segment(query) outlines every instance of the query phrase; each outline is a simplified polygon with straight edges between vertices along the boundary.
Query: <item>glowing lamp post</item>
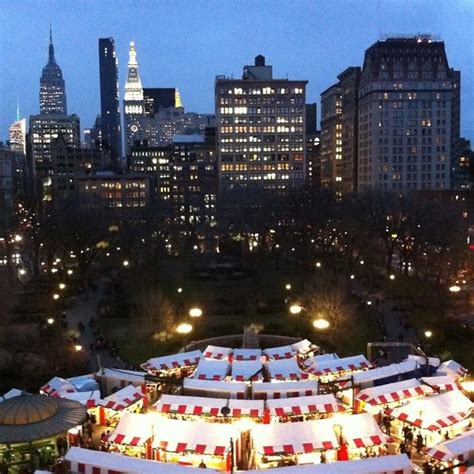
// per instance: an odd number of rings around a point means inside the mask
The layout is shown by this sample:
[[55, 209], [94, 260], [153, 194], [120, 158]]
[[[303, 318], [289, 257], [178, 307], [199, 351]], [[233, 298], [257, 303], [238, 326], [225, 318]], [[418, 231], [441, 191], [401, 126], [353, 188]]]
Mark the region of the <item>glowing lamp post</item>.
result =
[[198, 318], [202, 316], [203, 312], [200, 308], [196, 307], [194, 307], [189, 310], [189, 316], [193, 318]]
[[57, 301], [60, 297], [61, 296], [57, 293], [56, 293], [54, 294], [53, 295], [53, 300]]
[[431, 330], [426, 330], [424, 333], [425, 337], [429, 339], [430, 338], [431, 338], [433, 334]]
[[82, 351], [83, 348], [81, 344], [76, 344], [74, 347], [75, 351], [78, 352]]
[[52, 325], [54, 322], [54, 318], [48, 318], [47, 321], [48, 325]]
[[290, 291], [292, 287], [292, 285], [288, 283], [285, 285], [285, 289], [288, 291]]
[[393, 281], [394, 279], [395, 281], [395, 275], [394, 274], [390, 274], [389, 277], [389, 279]]
[[303, 308], [298, 304], [294, 304], [290, 306], [289, 310], [292, 315], [299, 315], [302, 311]]
[[313, 321], [313, 327], [318, 330], [324, 330], [328, 328], [329, 328], [330, 324], [326, 319], [322, 318], [318, 318]]
[[449, 287], [449, 291], [453, 293], [457, 293], [461, 291], [461, 287], [457, 285], [451, 285], [453, 286]]
[[66, 284], [64, 283], [60, 283], [59, 285], [59, 289], [62, 290], [64, 290], [66, 288]]
[[129, 265], [129, 261], [128, 260], [124, 260], [123, 262], [123, 266], [126, 267], [130, 266]]
[[187, 345], [186, 336], [192, 332], [193, 328], [192, 324], [186, 323], [180, 323], [176, 328], [176, 332], [184, 337], [184, 346], [183, 350], [185, 353], [187, 349]]

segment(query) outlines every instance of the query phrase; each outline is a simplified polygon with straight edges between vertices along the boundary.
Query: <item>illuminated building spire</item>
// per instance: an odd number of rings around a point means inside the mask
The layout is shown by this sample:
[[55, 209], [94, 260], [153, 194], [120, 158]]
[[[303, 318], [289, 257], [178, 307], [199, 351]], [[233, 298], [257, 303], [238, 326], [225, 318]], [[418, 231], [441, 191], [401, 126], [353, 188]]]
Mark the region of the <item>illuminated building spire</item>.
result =
[[125, 87], [125, 95], [124, 100], [143, 100], [143, 90], [140, 78], [137, 60], [137, 55], [135, 47], [135, 44], [132, 40], [130, 43], [127, 80]]
[[17, 99], [16, 116], [16, 121], [19, 121], [20, 119], [20, 111], [19, 100]]
[[52, 37], [52, 27], [50, 22], [49, 44], [49, 54], [48, 65], [54, 65], [55, 63], [54, 47]]

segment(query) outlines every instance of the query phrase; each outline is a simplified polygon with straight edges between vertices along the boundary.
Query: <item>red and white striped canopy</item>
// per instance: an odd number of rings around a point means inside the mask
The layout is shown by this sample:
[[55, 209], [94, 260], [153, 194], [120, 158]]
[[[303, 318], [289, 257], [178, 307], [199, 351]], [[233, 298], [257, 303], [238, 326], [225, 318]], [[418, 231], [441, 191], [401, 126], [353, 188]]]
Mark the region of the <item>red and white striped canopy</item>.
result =
[[121, 418], [116, 428], [110, 435], [108, 439], [109, 442], [119, 444], [125, 444], [133, 446], [141, 446], [147, 441], [152, 438], [154, 417], [152, 415], [146, 414], [125, 413]]
[[243, 399], [247, 398], [248, 384], [244, 382], [230, 382], [222, 381], [202, 380], [191, 378], [184, 378], [183, 383], [184, 393], [187, 395], [212, 397], [231, 398]]
[[436, 371], [437, 375], [447, 375], [452, 374], [459, 377], [464, 377], [468, 371], [467, 369], [457, 362], [453, 360], [448, 360], [450, 361], [443, 362]]
[[281, 382], [258, 382], [252, 384], [252, 398], [261, 400], [287, 398], [291, 397], [310, 396], [317, 395], [318, 386], [318, 382], [314, 380], [305, 380], [303, 381]]
[[93, 408], [97, 406], [103, 405], [104, 401], [101, 398], [100, 391], [97, 390], [93, 391], [82, 392], [68, 393], [62, 393], [60, 398], [64, 398], [72, 400], [77, 401], [86, 406], [86, 408]]
[[202, 352], [197, 350], [183, 353], [179, 353], [172, 355], [149, 359], [148, 361], [141, 365], [143, 369], [151, 373], [176, 369], [183, 367], [188, 367], [197, 365], [202, 358]]
[[268, 348], [263, 351], [266, 356], [270, 359], [276, 360], [283, 359], [291, 358], [295, 356], [295, 351], [290, 347], [292, 346], [280, 346], [278, 347]]
[[208, 345], [204, 351], [203, 352], [204, 357], [208, 359], [214, 359], [219, 360], [228, 359], [231, 354], [232, 354], [233, 350], [233, 349], [226, 347], [222, 347], [218, 346]]
[[164, 394], [158, 402], [154, 405], [157, 411], [165, 414], [172, 413], [184, 414], [200, 416], [202, 415], [217, 416], [221, 416], [221, 409], [227, 406], [228, 402], [227, 399], [198, 397], [171, 395]]
[[424, 383], [442, 392], [446, 391], [457, 390], [458, 388], [456, 382], [453, 378], [448, 375], [444, 375], [446, 376], [441, 376], [425, 377], [421, 379]]
[[355, 356], [337, 359], [324, 360], [316, 363], [308, 368], [307, 371], [312, 374], [319, 376], [329, 375], [334, 373], [349, 372], [367, 369], [371, 367], [369, 362], [363, 355]]
[[431, 457], [440, 461], [447, 461], [451, 459], [456, 459], [467, 457], [470, 452], [474, 452], [474, 429], [472, 429], [467, 432], [449, 441], [445, 441], [430, 449], [426, 450], [426, 454]]
[[154, 427], [154, 435], [153, 446], [171, 452], [175, 452], [179, 453], [189, 451], [199, 454], [206, 454], [223, 456], [230, 448], [230, 438], [238, 439], [238, 432], [235, 424], [227, 423], [217, 423], [195, 422], [167, 419], [169, 418], [159, 417]]
[[295, 358], [287, 358], [289, 359], [269, 360], [266, 364], [270, 379], [279, 381], [290, 380], [303, 380], [308, 378], [309, 374], [301, 372], [301, 371]]
[[227, 360], [215, 360], [201, 359], [192, 377], [199, 380], [207, 380], [220, 381], [224, 380], [230, 369], [230, 365]]
[[251, 379], [254, 381], [263, 379], [262, 370], [262, 363], [256, 360], [236, 361], [235, 358], [232, 364], [231, 375], [233, 380], [240, 382], [247, 381]]
[[295, 343], [290, 346], [294, 351], [303, 356], [308, 355], [309, 355], [315, 351], [319, 350], [319, 347], [312, 343], [307, 339], [302, 340]]
[[228, 402], [228, 406], [230, 410], [230, 416], [237, 418], [244, 416], [255, 418], [262, 418], [264, 410], [264, 400], [244, 400], [230, 399]]
[[65, 379], [58, 377], [53, 377], [49, 382], [40, 388], [40, 392], [47, 395], [60, 398], [62, 392], [68, 393], [72, 393], [77, 392], [76, 387]]
[[270, 410], [270, 414], [276, 416], [295, 416], [320, 413], [332, 413], [345, 411], [344, 407], [338, 402], [334, 395], [317, 395], [315, 396], [280, 399], [272, 399], [266, 401], [266, 407]]
[[260, 359], [262, 355], [262, 351], [259, 349], [234, 349], [233, 356], [233, 360], [236, 361], [255, 361], [260, 360]]
[[104, 407], [116, 411], [120, 411], [136, 403], [141, 400], [146, 396], [143, 390], [143, 386], [137, 387], [129, 385], [105, 398], [102, 403]]
[[411, 424], [417, 427], [433, 431], [441, 430], [461, 421], [470, 413], [474, 404], [458, 390], [455, 390], [438, 395], [422, 399], [416, 399], [398, 408], [385, 410], [386, 413], [400, 420]]
[[409, 398], [414, 398], [429, 395], [433, 393], [433, 389], [425, 385], [420, 384], [416, 379], [411, 379], [411, 380], [382, 385], [365, 389], [356, 394], [355, 398], [373, 406], [387, 404], [395, 402], [400, 402]]

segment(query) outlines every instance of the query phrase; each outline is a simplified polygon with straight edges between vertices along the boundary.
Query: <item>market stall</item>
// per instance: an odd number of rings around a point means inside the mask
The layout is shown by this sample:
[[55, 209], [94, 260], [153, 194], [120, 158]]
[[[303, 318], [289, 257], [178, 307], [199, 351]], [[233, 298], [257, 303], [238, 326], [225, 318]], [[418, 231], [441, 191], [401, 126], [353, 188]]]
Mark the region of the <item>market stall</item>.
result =
[[426, 454], [436, 462], [437, 467], [442, 468], [447, 468], [453, 465], [465, 462], [470, 462], [470, 464], [474, 464], [474, 428], [465, 433], [449, 441], [445, 441], [426, 451]]
[[278, 419], [277, 421], [291, 421], [302, 418], [307, 419], [323, 418], [337, 412], [345, 411], [345, 409], [331, 393], [326, 395], [319, 395], [298, 397], [277, 399], [269, 399], [264, 403], [270, 412], [270, 415]]
[[308, 374], [301, 371], [295, 358], [289, 358], [285, 359], [271, 360], [266, 363], [266, 367], [268, 374], [269, 379], [272, 381], [295, 380], [307, 379], [309, 376]]
[[424, 377], [420, 380], [425, 384], [431, 387], [435, 390], [439, 392], [444, 392], [454, 390], [458, 390], [459, 388], [455, 380], [451, 376], [447, 375], [440, 376]]
[[228, 406], [228, 400], [220, 398], [194, 397], [189, 396], [167, 395], [163, 395], [154, 406], [156, 411], [168, 417], [178, 419], [188, 419], [211, 418], [222, 416], [222, 408]]
[[197, 365], [203, 356], [201, 351], [197, 350], [155, 358], [150, 359], [140, 366], [148, 372], [156, 375], [159, 374], [165, 375], [176, 374], [180, 375], [183, 370], [186, 374], [189, 368], [190, 369]]
[[236, 418], [248, 417], [256, 419], [262, 419], [264, 415], [264, 400], [248, 400], [228, 399], [228, 407], [230, 411], [229, 417]]
[[[425, 397], [434, 393], [434, 391], [431, 387], [422, 384], [414, 379], [367, 388], [356, 393], [355, 398], [355, 409], [357, 412], [366, 411], [376, 415], [382, 410], [388, 408], [395, 408], [410, 400], [421, 397]], [[350, 395], [345, 394], [345, 403], [352, 404]]]
[[239, 451], [236, 444], [241, 436], [235, 424], [223, 423], [208, 423], [199, 421], [187, 421], [175, 420], [159, 417], [155, 424], [153, 446], [155, 450], [155, 459], [168, 462], [197, 467], [201, 461], [209, 468], [223, 470], [227, 467], [227, 457], [231, 451], [231, 442], [236, 455]]
[[314, 380], [302, 380], [304, 381], [280, 382], [257, 382], [252, 384], [252, 398], [261, 400], [285, 398], [292, 397], [309, 396], [318, 395], [318, 382]]
[[114, 392], [131, 384], [138, 387], [146, 384], [149, 393], [153, 392], [153, 388], [155, 384], [147, 382], [145, 378], [147, 372], [122, 369], [102, 368], [97, 372], [96, 376], [100, 383], [102, 394], [105, 396], [109, 395]]
[[251, 431], [252, 442], [256, 455], [254, 462], [258, 468], [267, 468], [295, 464], [318, 463], [321, 459], [321, 452], [325, 452], [324, 456], [328, 462], [336, 460], [336, 450], [338, 446], [338, 441], [332, 423], [328, 418], [324, 420], [308, 421], [289, 423], [279, 423], [256, 425]]
[[302, 359], [305, 359], [312, 356], [320, 350], [318, 346], [314, 344], [307, 339], [302, 340], [295, 343], [290, 346], [293, 351]]
[[224, 380], [230, 369], [230, 363], [226, 360], [215, 360], [201, 359], [198, 364], [196, 369], [192, 376], [194, 378], [200, 380], [207, 380], [220, 381]]
[[262, 355], [262, 351], [259, 349], [234, 349], [233, 356], [233, 360], [236, 361], [255, 361], [260, 360]]
[[246, 399], [249, 388], [248, 384], [244, 382], [231, 382], [207, 380], [203, 380], [191, 378], [185, 378], [183, 381], [183, 391], [185, 395], [222, 398], [241, 399]]
[[233, 350], [233, 349], [227, 347], [223, 347], [217, 346], [209, 345], [204, 349], [203, 354], [206, 359], [226, 360], [230, 360]]
[[466, 430], [470, 423], [469, 417], [474, 404], [458, 390], [454, 390], [422, 399], [416, 399], [398, 408], [386, 410], [383, 412], [396, 419], [395, 428], [395, 432], [398, 437], [402, 437], [401, 433], [404, 423], [412, 427], [422, 431], [422, 434], [425, 439], [425, 445], [429, 447], [433, 446], [446, 438], [451, 438], [461, 433]]
[[66, 380], [60, 377], [54, 376], [49, 382], [42, 386], [39, 390], [40, 394], [52, 396], [59, 397], [62, 392], [67, 393], [73, 393], [78, 391], [74, 385]]
[[323, 380], [333, 380], [338, 377], [351, 375], [356, 372], [369, 369], [371, 365], [367, 359], [362, 355], [335, 359], [319, 360], [315, 363], [309, 366], [307, 364], [307, 372], [321, 378]]
[[25, 394], [26, 392], [23, 391], [15, 388], [13, 388], [1, 396], [0, 397], [0, 402], [3, 401]]
[[241, 360], [239, 361], [235, 360], [232, 362], [231, 375], [231, 379], [240, 382], [252, 380], [253, 381], [258, 381], [263, 379], [263, 367], [262, 363], [258, 360]]
[[151, 414], [124, 413], [121, 417], [116, 428], [109, 436], [107, 440], [110, 452], [117, 452], [128, 456], [151, 459], [152, 458], [151, 449], [151, 439], [153, 435], [155, 416]]
[[325, 353], [327, 354], [322, 354], [313, 356], [304, 361], [304, 365], [308, 367], [315, 365], [319, 363], [332, 360], [339, 359], [339, 356], [335, 353]]
[[288, 344], [287, 346], [281, 346], [269, 348], [263, 350], [264, 355], [270, 360], [277, 360], [282, 359], [291, 358], [295, 356], [295, 351]]
[[468, 370], [454, 360], [448, 360], [450, 361], [443, 362], [436, 371], [436, 375], [447, 375], [451, 376], [456, 379], [462, 378], [467, 374]]
[[103, 399], [103, 401], [99, 409], [99, 424], [104, 425], [112, 425], [118, 422], [118, 420], [123, 412], [140, 412], [144, 406], [145, 408], [148, 401], [146, 397], [146, 389], [144, 386], [136, 387], [133, 385], [129, 385]]
[[78, 392], [91, 391], [95, 391], [99, 390], [99, 385], [95, 377], [94, 373], [78, 376], [67, 378], [66, 380], [74, 386]]
[[98, 407], [102, 405], [103, 401], [99, 390], [91, 390], [93, 391], [88, 391], [69, 393], [63, 393], [61, 397], [67, 399], [77, 401], [83, 405], [87, 408], [89, 414], [93, 413], [93, 409], [97, 409]]
[[440, 365], [441, 362], [439, 358], [433, 357], [429, 357], [412, 354], [409, 354], [406, 360], [416, 362], [417, 366], [417, 370], [416, 377], [419, 378], [423, 376], [427, 376], [435, 374], [436, 371]]

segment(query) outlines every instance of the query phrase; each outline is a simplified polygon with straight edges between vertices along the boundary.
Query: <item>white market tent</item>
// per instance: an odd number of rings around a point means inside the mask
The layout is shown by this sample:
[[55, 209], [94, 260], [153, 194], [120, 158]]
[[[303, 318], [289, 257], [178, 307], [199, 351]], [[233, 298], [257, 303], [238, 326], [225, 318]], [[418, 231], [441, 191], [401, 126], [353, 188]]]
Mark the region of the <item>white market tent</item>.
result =
[[78, 391], [74, 385], [70, 382], [65, 379], [54, 376], [48, 383], [44, 385], [40, 388], [40, 393], [55, 397], [60, 397], [60, 393], [63, 392], [73, 393]]
[[197, 365], [202, 358], [202, 352], [198, 350], [174, 354], [172, 355], [149, 359], [148, 361], [141, 365], [144, 370], [153, 373]]
[[418, 365], [422, 367], [428, 365], [435, 368], [439, 367], [441, 362], [439, 358], [431, 357], [425, 357], [417, 355], [409, 354], [406, 360], [413, 361], [417, 362]]
[[263, 352], [271, 361], [271, 359], [275, 360], [282, 359], [291, 358], [295, 356], [295, 351], [291, 348], [292, 347], [288, 345], [286, 346], [281, 346], [264, 349]]
[[74, 386], [78, 392], [99, 390], [99, 386], [94, 374], [80, 375], [82, 376], [71, 377], [66, 380]]
[[227, 399], [217, 398], [197, 397], [174, 395], [168, 395], [164, 394], [158, 402], [154, 406], [158, 412], [167, 414], [170, 413], [186, 414], [191, 415], [198, 415], [220, 416], [222, 407], [227, 407], [228, 403]]
[[310, 358], [304, 361], [304, 364], [308, 367], [323, 362], [336, 359], [340, 359], [336, 353], [327, 353], [325, 354], [317, 355]]
[[459, 459], [466, 460], [474, 454], [474, 429], [472, 429], [451, 440], [445, 441], [430, 449], [426, 454], [431, 457], [440, 461], [447, 461], [451, 459]]
[[108, 440], [113, 443], [120, 444], [125, 444], [135, 446], [140, 446], [153, 437], [153, 428], [155, 417], [153, 414], [144, 414], [126, 413], [121, 417], [117, 426], [110, 435]]
[[[132, 474], [190, 474], [198, 472], [198, 469], [174, 464], [155, 461], [151, 461], [119, 454], [92, 450], [75, 447], [71, 447], [65, 456], [66, 463], [69, 463], [71, 472], [80, 472], [79, 464], [83, 466], [85, 474], [109, 474], [113, 472]], [[209, 472], [218, 472], [214, 470], [208, 469]]]
[[340, 372], [349, 372], [371, 368], [371, 366], [368, 360], [362, 355], [336, 359], [319, 361], [309, 367], [307, 371], [315, 375], [322, 376]]
[[234, 349], [233, 356], [233, 360], [236, 361], [255, 361], [260, 360], [260, 359], [262, 355], [262, 351], [259, 349]]
[[306, 355], [318, 350], [319, 350], [319, 347], [312, 343], [307, 339], [302, 340], [295, 343], [290, 346], [293, 350], [294, 351], [301, 355]]
[[285, 359], [271, 360], [266, 363], [266, 365], [269, 375], [269, 379], [279, 381], [286, 380], [292, 380], [307, 379], [309, 374], [302, 373], [295, 358], [289, 358]]
[[143, 386], [137, 387], [133, 385], [129, 385], [103, 399], [102, 405], [106, 408], [111, 409], [116, 411], [120, 411], [132, 405], [138, 401], [144, 399], [146, 395], [143, 392]]
[[212, 359], [221, 360], [225, 359], [228, 360], [233, 351], [233, 349], [226, 347], [222, 347], [218, 346], [208, 345], [205, 350], [204, 348], [203, 354], [206, 359]]
[[224, 380], [230, 369], [230, 364], [225, 360], [215, 360], [201, 359], [192, 377], [201, 380], [210, 380], [219, 381]]
[[292, 397], [309, 396], [317, 395], [318, 387], [318, 382], [314, 380], [306, 380], [302, 381], [282, 382], [258, 382], [252, 384], [252, 398], [261, 400]]
[[230, 410], [230, 416], [234, 417], [249, 416], [255, 418], [262, 418], [264, 411], [264, 400], [245, 400], [229, 399], [228, 402], [228, 406]]
[[118, 389], [131, 384], [136, 386], [140, 386], [146, 383], [145, 376], [148, 372], [108, 368], [103, 367], [97, 374], [97, 377], [100, 378], [101, 384], [104, 394], [109, 394]]
[[[277, 468], [270, 469], [272, 474], [411, 474], [413, 471], [413, 467], [407, 455], [392, 455], [349, 461], [342, 461], [323, 464], [317, 464], [306, 466], [300, 466]], [[249, 473], [261, 473], [261, 471], [249, 471]]]
[[352, 375], [354, 383], [361, 386], [363, 388], [372, 387], [376, 381], [387, 379], [387, 382], [397, 382], [400, 377], [410, 375], [414, 376], [417, 368], [417, 363], [414, 361], [408, 361], [408, 360], [400, 363], [384, 366], [364, 371], [358, 372]]
[[243, 399], [247, 397], [248, 387], [247, 383], [243, 382], [230, 382], [206, 380], [202, 380], [191, 378], [185, 378], [183, 381], [184, 394], [187, 395], [223, 398]]
[[372, 406], [388, 404], [394, 402], [399, 402], [411, 398], [422, 397], [433, 394], [433, 389], [426, 385], [421, 384], [418, 380], [414, 379], [377, 386], [364, 389], [355, 395], [355, 399], [362, 401]]
[[344, 411], [346, 410], [337, 400], [334, 395], [330, 394], [321, 395], [276, 399], [270, 399], [265, 402], [266, 406], [269, 410], [271, 415], [280, 417], [283, 416], [293, 415], [294, 416], [321, 413], [325, 413], [325, 414]]
[[308, 421], [289, 423], [259, 424], [252, 429], [251, 433], [256, 451], [262, 455], [269, 455], [306, 453], [310, 453], [317, 450], [334, 449], [339, 445], [334, 431], [333, 424], [330, 419], [324, 419], [322, 420]]
[[456, 378], [464, 377], [468, 371], [460, 364], [453, 360], [448, 360], [450, 361], [443, 362], [436, 371], [436, 375], [448, 375], [452, 376]]
[[443, 375], [445, 376], [440, 376], [424, 377], [421, 379], [423, 383], [427, 384], [435, 389], [443, 392], [446, 391], [457, 390], [458, 388], [456, 382], [452, 377], [448, 375]]
[[26, 392], [23, 391], [15, 388], [13, 388], [4, 394], [5, 395], [0, 396], [0, 401], [4, 401], [9, 399], [12, 398], [25, 394]]
[[200, 454], [223, 455], [230, 450], [230, 438], [237, 439], [239, 433], [235, 425], [230, 423], [212, 423], [175, 420], [159, 417], [154, 426], [154, 432], [153, 447], [157, 447], [165, 450], [169, 452], [179, 452], [191, 451]]
[[384, 410], [387, 414], [418, 427], [433, 431], [438, 431], [461, 421], [470, 413], [474, 404], [458, 390], [448, 392], [423, 399], [416, 399], [398, 408]]
[[95, 390], [91, 391], [84, 391], [72, 393], [65, 392], [61, 394], [61, 398], [77, 401], [88, 408], [93, 408], [103, 404], [103, 400], [101, 398], [101, 394], [99, 390]]
[[[246, 360], [238, 361], [234, 360], [232, 363], [231, 376], [233, 380], [240, 382], [247, 381], [251, 379], [254, 381], [263, 379], [262, 371], [263, 367], [262, 363], [257, 360]], [[260, 371], [260, 373], [256, 373]]]

